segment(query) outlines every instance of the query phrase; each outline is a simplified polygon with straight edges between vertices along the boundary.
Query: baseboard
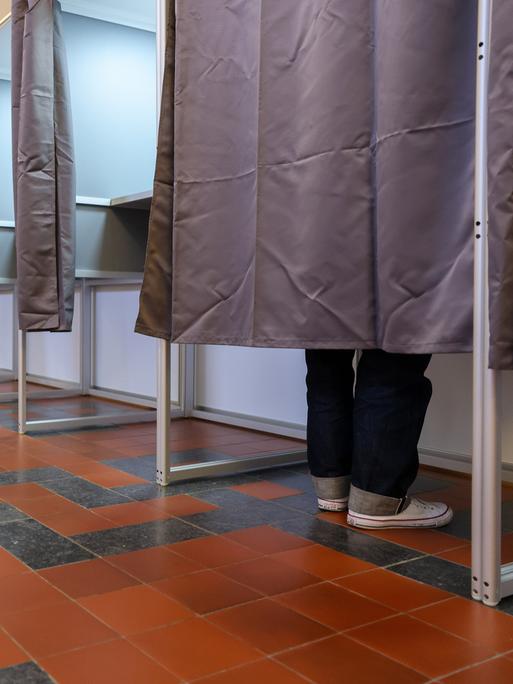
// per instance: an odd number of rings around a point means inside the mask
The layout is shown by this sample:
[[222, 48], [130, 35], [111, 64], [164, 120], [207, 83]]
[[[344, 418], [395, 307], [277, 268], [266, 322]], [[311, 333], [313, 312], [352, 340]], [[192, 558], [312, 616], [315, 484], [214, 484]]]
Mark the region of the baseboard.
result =
[[[455, 452], [446, 452], [425, 448], [420, 448], [420, 460], [421, 464], [447, 471], [454, 471], [470, 475], [472, 470], [472, 459], [470, 454], [459, 453]], [[502, 480], [508, 482], [513, 482], [513, 463], [502, 462]]]

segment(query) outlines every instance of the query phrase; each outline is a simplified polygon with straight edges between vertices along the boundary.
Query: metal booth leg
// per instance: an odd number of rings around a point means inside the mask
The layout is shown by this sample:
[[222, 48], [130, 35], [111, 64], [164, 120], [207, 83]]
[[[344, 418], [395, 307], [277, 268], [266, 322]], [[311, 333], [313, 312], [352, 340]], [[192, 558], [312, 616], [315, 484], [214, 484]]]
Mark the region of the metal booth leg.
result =
[[18, 430], [19, 434], [25, 434], [27, 421], [27, 383], [26, 379], [27, 369], [27, 332], [19, 329], [18, 334], [17, 357], [18, 379]]
[[157, 359], [157, 466], [156, 470], [157, 474], [157, 484], [164, 486], [168, 485], [170, 481], [170, 460], [169, 443], [170, 421], [171, 417], [170, 378], [171, 351], [169, 342], [164, 340], [158, 340]]
[[498, 416], [499, 390], [499, 373], [488, 368], [490, 328], [489, 319], [488, 252], [488, 109], [492, 0], [479, 0], [479, 11], [477, 73], [475, 212], [475, 264], [474, 283], [473, 432], [472, 513], [472, 597], [491, 606], [497, 605], [501, 598], [501, 464], [500, 433]]

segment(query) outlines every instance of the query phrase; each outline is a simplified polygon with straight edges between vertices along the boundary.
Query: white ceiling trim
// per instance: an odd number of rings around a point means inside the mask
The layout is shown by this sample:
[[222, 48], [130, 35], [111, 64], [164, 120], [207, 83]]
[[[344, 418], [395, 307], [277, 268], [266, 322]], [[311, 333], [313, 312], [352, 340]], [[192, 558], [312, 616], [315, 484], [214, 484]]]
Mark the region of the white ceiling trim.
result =
[[[106, 3], [99, 0], [61, 0], [61, 4], [63, 11], [91, 18], [154, 32], [156, 29], [154, 22], [148, 20], [147, 15], [142, 12], [112, 8]], [[152, 0], [144, 0], [147, 2]]]

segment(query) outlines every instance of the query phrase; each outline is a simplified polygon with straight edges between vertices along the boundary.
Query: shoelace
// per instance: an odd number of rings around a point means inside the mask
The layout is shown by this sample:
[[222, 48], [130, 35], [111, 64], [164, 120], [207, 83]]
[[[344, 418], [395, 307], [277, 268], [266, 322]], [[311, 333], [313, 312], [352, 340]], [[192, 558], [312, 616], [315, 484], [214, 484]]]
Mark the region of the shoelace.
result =
[[420, 507], [427, 511], [431, 511], [434, 510], [434, 506], [431, 504], [426, 502], [421, 499], [415, 497], [415, 501], [420, 505]]

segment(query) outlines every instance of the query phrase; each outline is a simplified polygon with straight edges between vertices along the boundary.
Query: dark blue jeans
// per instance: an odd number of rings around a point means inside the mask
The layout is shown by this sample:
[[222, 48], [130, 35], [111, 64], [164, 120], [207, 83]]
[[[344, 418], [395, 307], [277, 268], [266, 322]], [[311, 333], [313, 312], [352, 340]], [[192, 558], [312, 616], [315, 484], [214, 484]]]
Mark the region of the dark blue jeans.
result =
[[420, 355], [390, 354], [379, 350], [364, 351], [357, 368], [356, 381], [353, 367], [354, 351], [338, 350], [306, 350], [307, 372], [308, 424], [307, 428], [308, 458], [312, 475], [317, 478], [332, 478], [350, 476], [352, 485], [360, 490], [403, 500], [419, 472], [418, 443], [432, 392], [431, 382], [424, 376], [432, 356]]

